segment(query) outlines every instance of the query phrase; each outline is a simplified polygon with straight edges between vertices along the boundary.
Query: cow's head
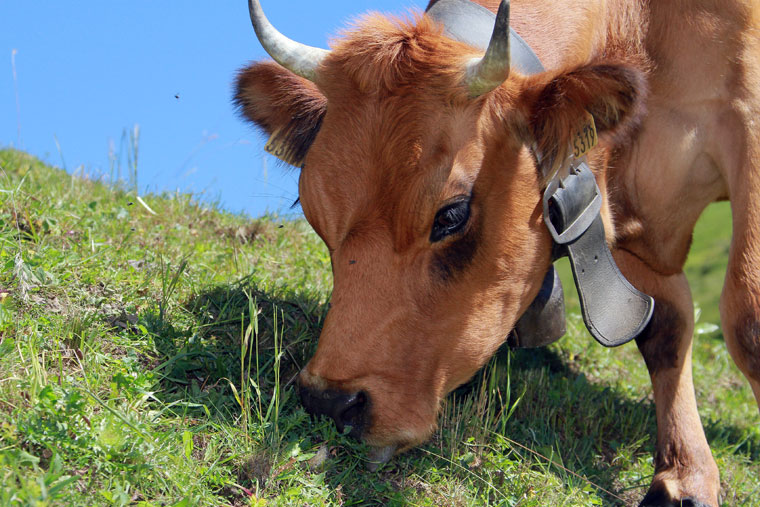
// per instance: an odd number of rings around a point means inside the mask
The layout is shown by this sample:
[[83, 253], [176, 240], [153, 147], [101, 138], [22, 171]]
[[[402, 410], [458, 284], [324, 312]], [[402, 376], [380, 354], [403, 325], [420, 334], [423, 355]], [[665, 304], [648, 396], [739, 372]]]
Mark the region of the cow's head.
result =
[[403, 450], [430, 436], [442, 397], [475, 374], [500, 345], [536, 295], [551, 261], [551, 239], [542, 218], [541, 194], [547, 175], [567, 154], [572, 129], [588, 110], [594, 116], [600, 134], [617, 132], [637, 114], [643, 90], [642, 74], [628, 66], [599, 62], [528, 77], [510, 72], [502, 41], [495, 41], [482, 61], [477, 50], [443, 36], [441, 28], [422, 15], [409, 22], [370, 15], [336, 42], [330, 52], [299, 45], [273, 30], [254, 1], [251, 14], [263, 45], [280, 64], [259, 61], [239, 74], [236, 99], [244, 115], [268, 133], [276, 132], [292, 159], [305, 161], [298, 186], [304, 215], [330, 250], [334, 279], [332, 299], [316, 353], [300, 375], [301, 395], [308, 410], [329, 415], [374, 447]]

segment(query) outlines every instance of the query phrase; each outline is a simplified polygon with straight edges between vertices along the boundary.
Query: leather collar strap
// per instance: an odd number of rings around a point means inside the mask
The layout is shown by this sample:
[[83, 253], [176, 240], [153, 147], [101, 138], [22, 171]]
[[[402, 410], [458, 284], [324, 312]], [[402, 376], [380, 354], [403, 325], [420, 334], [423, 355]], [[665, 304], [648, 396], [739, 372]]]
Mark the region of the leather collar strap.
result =
[[[651, 319], [655, 300], [631, 286], [617, 267], [607, 245], [604, 228], [600, 213], [602, 197], [593, 174], [583, 158], [571, 160], [569, 174], [563, 178], [555, 176], [544, 193], [544, 220], [555, 242], [554, 259], [567, 256], [570, 262], [581, 305], [584, 322], [592, 335], [602, 345], [610, 347], [626, 343], [642, 332]], [[565, 332], [564, 302], [561, 283], [552, 266], [546, 275], [541, 289], [536, 299], [516, 324], [515, 330], [508, 339], [510, 346], [533, 347], [546, 345], [562, 337]], [[428, 16], [443, 24], [446, 36], [484, 50], [488, 47], [496, 16], [484, 7], [469, 0], [439, 0], [427, 9]], [[523, 74], [532, 74], [545, 71], [539, 59], [523, 39], [510, 27], [510, 64]]]
[[[493, 31], [496, 15], [484, 7], [469, 0], [439, 0], [428, 8], [426, 14], [436, 21], [444, 25], [444, 34], [450, 38], [470, 45], [485, 51], [488, 46]], [[510, 26], [510, 62], [512, 66], [522, 73], [527, 75], [540, 73], [545, 70], [537, 56], [526, 42]]]
[[594, 338], [601, 344], [608, 347], [619, 346], [638, 336], [650, 321], [654, 307], [654, 300], [631, 285], [619, 270], [607, 245], [601, 211], [602, 198], [595, 178], [585, 161], [575, 159], [566, 177], [553, 179], [544, 194], [544, 220], [555, 242], [555, 258], [568, 256], [580, 302], [584, 323]]

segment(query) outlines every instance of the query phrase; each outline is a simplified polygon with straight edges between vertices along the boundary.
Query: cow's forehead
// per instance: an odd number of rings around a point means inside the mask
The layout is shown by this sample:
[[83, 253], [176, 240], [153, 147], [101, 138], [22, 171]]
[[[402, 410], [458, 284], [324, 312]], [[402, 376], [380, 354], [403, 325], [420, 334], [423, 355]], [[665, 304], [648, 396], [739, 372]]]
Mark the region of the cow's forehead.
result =
[[344, 236], [347, 229], [368, 221], [380, 221], [394, 233], [394, 248], [401, 249], [427, 228], [434, 212], [442, 203], [458, 195], [469, 195], [482, 158], [477, 125], [480, 108], [477, 104], [450, 104], [430, 96], [394, 95], [380, 96], [348, 93], [331, 100], [329, 94], [327, 111], [321, 128], [307, 158], [300, 189], [305, 212], [312, 221], [330, 221], [331, 236]]
[[401, 21], [375, 15], [366, 18], [334, 44], [330, 55], [322, 62], [316, 84], [327, 99], [326, 113], [319, 132], [307, 157], [300, 188], [304, 211], [323, 237], [341, 237], [356, 223], [385, 221], [394, 234], [395, 248], [403, 247], [404, 242], [428, 228], [436, 209], [449, 198], [469, 193], [482, 161], [481, 130], [479, 120], [486, 103], [485, 98], [471, 99], [463, 83], [464, 65], [477, 51], [442, 35], [441, 27], [424, 17]]
[[476, 49], [451, 39], [443, 35], [443, 27], [427, 17], [419, 15], [409, 19], [401, 19], [375, 14], [370, 14], [359, 20], [352, 29], [344, 31], [341, 37], [333, 42], [331, 51], [320, 67], [317, 78], [318, 83], [327, 85], [341, 81], [340, 74], [350, 77], [352, 86], [365, 93], [380, 94], [386, 91], [397, 93], [406, 89], [409, 93], [419, 86], [429, 86], [436, 93], [466, 100], [468, 93], [467, 87], [459, 86], [465, 76], [466, 71], [465, 64], [470, 58], [481, 55]]

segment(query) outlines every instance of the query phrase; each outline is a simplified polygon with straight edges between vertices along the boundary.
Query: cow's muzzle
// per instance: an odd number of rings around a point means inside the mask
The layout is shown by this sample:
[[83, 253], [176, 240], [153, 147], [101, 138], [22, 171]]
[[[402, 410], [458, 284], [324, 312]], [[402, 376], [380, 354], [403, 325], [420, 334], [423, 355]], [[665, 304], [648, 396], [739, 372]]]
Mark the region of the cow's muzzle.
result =
[[314, 416], [324, 415], [333, 419], [339, 432], [344, 433], [349, 427], [348, 434], [356, 439], [360, 439], [368, 421], [370, 401], [366, 392], [362, 391], [350, 393], [331, 389], [325, 390], [317, 390], [301, 385], [298, 390], [303, 405], [307, 412]]

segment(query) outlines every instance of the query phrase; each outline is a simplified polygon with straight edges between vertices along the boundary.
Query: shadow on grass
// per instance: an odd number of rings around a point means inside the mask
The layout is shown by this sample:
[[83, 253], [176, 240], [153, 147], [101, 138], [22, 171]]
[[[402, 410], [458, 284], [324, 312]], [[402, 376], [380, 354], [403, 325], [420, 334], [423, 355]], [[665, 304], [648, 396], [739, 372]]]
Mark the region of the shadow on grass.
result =
[[[153, 337], [160, 363], [154, 370], [162, 376], [162, 401], [182, 400], [200, 404], [210, 401], [204, 396], [214, 391], [223, 391], [222, 405], [237, 406], [229, 415], [235, 417], [240, 415], [240, 408], [229, 385], [231, 383], [241, 390], [241, 378], [254, 379], [262, 393], [272, 392], [274, 385], [274, 370], [278, 368], [281, 385], [290, 384], [313, 352], [326, 310], [324, 304], [310, 295], [302, 293], [271, 294], [260, 290], [245, 279], [233, 285], [215, 287], [201, 293], [185, 303], [184, 308], [194, 321], [177, 327], [157, 313], [148, 313], [141, 317]], [[254, 322], [245, 349], [243, 342], [254, 312]], [[276, 361], [276, 350], [282, 353]]]
[[[294, 292], [275, 295], [262, 291], [245, 279], [236, 285], [211, 288], [187, 302], [184, 307], [193, 320], [184, 331], [153, 314], [143, 318], [155, 341], [161, 364], [155, 369], [162, 377], [159, 395], [164, 403], [181, 402], [188, 416], [240, 426], [241, 420], [251, 420], [249, 429], [259, 446], [253, 459], [241, 459], [237, 476], [241, 486], [254, 490], [259, 486], [267, 496], [284, 491], [295, 472], [313, 476], [324, 471], [324, 484], [349, 505], [401, 505], [428, 494], [425, 483], [443, 475], [471, 484], [464, 497], [496, 504], [528, 495], [533, 485], [516, 477], [527, 470], [550, 470], [565, 482], [582, 488], [584, 480], [498, 437], [500, 433], [582, 476], [597, 486], [625, 497], [625, 502], [599, 491], [607, 506], [639, 500], [648, 486], [650, 477], [621, 479], [621, 472], [636, 459], [646, 460], [654, 451], [656, 429], [654, 405], [648, 400], [636, 400], [605, 385], [588, 381], [584, 374], [573, 370], [551, 349], [500, 351], [496, 359], [448, 398], [439, 429], [429, 443], [396, 458], [376, 474], [364, 470], [364, 447], [337, 434], [328, 421], [311, 422], [299, 405], [292, 381], [314, 352], [327, 305], [308, 294]], [[741, 443], [736, 452], [757, 460], [760, 440], [738, 427], [708, 426], [708, 436]], [[315, 450], [325, 442], [331, 456], [321, 468], [311, 471], [306, 463], [282, 457], [294, 449]], [[242, 379], [253, 379], [262, 394], [248, 405], [251, 413], [245, 418], [237, 398], [245, 384]], [[262, 412], [254, 409], [270, 403], [277, 384], [281, 390], [278, 418], [262, 421]], [[257, 328], [247, 350], [241, 345], [253, 310]], [[495, 395], [484, 395], [484, 387], [497, 371], [501, 372]], [[629, 462], [619, 461], [620, 449], [626, 450]], [[508, 418], [505, 414], [519, 396], [520, 400]], [[512, 400], [505, 403], [508, 377]], [[244, 349], [251, 362], [240, 360]]]

